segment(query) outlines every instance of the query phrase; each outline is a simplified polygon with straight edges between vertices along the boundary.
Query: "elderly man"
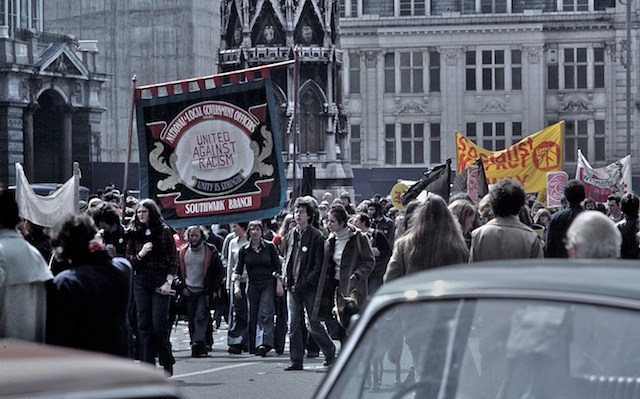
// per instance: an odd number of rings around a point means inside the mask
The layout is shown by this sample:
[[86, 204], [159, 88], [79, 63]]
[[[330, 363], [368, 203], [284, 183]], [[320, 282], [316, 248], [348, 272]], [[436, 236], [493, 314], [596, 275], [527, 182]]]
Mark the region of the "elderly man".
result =
[[524, 189], [520, 183], [511, 179], [504, 179], [499, 181], [490, 193], [490, 203], [495, 218], [473, 231], [469, 262], [503, 259], [532, 258], [543, 258], [542, 245], [536, 232], [530, 227], [519, 221], [518, 214], [525, 204], [526, 196]]
[[0, 338], [12, 338], [30, 341], [44, 342], [46, 326], [46, 293], [45, 282], [53, 278], [42, 255], [37, 250], [18, 234], [16, 227], [20, 220], [18, 213], [18, 207], [12, 193], [5, 188], [0, 188], [0, 254]]
[[622, 235], [611, 219], [599, 211], [585, 211], [578, 215], [572, 223], [567, 231], [566, 238], [567, 239], [566, 246], [569, 258], [575, 259], [602, 258], [619, 258], [622, 241]]

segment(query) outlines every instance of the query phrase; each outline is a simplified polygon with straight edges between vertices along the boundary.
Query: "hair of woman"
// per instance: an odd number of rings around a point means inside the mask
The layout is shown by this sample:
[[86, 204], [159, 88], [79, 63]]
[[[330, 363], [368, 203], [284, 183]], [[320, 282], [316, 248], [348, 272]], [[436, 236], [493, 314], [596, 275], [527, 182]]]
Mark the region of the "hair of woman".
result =
[[77, 263], [87, 260], [91, 251], [89, 247], [90, 242], [94, 239], [97, 232], [97, 228], [92, 218], [88, 215], [84, 213], [72, 214], [68, 215], [56, 223], [53, 227], [50, 233], [52, 240], [52, 246], [57, 248], [57, 255], [66, 261], [72, 260]]
[[427, 199], [425, 203], [416, 211], [411, 228], [400, 240], [406, 241], [406, 247], [410, 252], [408, 258], [411, 264], [421, 265], [420, 269], [425, 269], [452, 264], [467, 262], [469, 253], [459, 222], [455, 220], [453, 215], [449, 210], [446, 201], [440, 196], [432, 194]]

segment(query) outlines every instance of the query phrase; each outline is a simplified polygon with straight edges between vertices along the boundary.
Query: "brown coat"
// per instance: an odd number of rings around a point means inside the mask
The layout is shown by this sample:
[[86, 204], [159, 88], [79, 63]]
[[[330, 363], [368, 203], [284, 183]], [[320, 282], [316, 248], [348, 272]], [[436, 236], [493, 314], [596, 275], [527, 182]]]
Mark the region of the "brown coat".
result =
[[[352, 226], [348, 225], [350, 231], [348, 240], [342, 255], [338, 285], [339, 292], [344, 296], [348, 296], [351, 290], [356, 289], [357, 303], [362, 307], [368, 295], [368, 286], [367, 282], [369, 274], [374, 270], [375, 258], [368, 240], [366, 236]], [[318, 295], [322, 295], [322, 301], [317, 300], [313, 312], [313, 316], [323, 319], [327, 317], [327, 310], [333, 306], [333, 291], [335, 287], [333, 256], [333, 250], [336, 238], [335, 234], [331, 233], [325, 242], [324, 249], [324, 259], [320, 275], [325, 277], [320, 279], [318, 289]], [[327, 304], [327, 297], [332, 300]]]

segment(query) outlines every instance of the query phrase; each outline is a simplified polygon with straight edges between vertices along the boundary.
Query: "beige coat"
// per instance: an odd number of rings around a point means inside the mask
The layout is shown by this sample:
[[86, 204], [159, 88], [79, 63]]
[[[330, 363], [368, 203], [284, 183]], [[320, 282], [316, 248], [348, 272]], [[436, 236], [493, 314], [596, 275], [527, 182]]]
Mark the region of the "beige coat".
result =
[[474, 262], [491, 260], [529, 258], [543, 258], [543, 253], [540, 239], [533, 229], [519, 221], [516, 215], [512, 217], [498, 217], [490, 221], [472, 232], [472, 241], [469, 262]]

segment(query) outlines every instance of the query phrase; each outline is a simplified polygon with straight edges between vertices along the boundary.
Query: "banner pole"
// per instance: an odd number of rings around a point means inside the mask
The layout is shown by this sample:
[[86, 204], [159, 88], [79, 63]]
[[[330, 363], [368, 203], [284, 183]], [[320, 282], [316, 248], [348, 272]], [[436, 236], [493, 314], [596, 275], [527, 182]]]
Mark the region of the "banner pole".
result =
[[132, 81], [133, 85], [130, 110], [127, 149], [126, 158], [124, 168], [124, 177], [122, 194], [121, 205], [122, 212], [121, 213], [121, 219], [124, 220], [125, 214], [126, 199], [127, 195], [129, 174], [129, 169], [131, 153], [133, 130], [133, 121], [135, 104], [136, 88], [137, 76], [133, 74]]
[[297, 45], [294, 49], [294, 77], [293, 75], [294, 83], [294, 87], [293, 124], [293, 155], [292, 162], [293, 166], [292, 191], [289, 207], [291, 208], [297, 197], [297, 148], [298, 124], [298, 111], [299, 81], [299, 73], [298, 50]]

